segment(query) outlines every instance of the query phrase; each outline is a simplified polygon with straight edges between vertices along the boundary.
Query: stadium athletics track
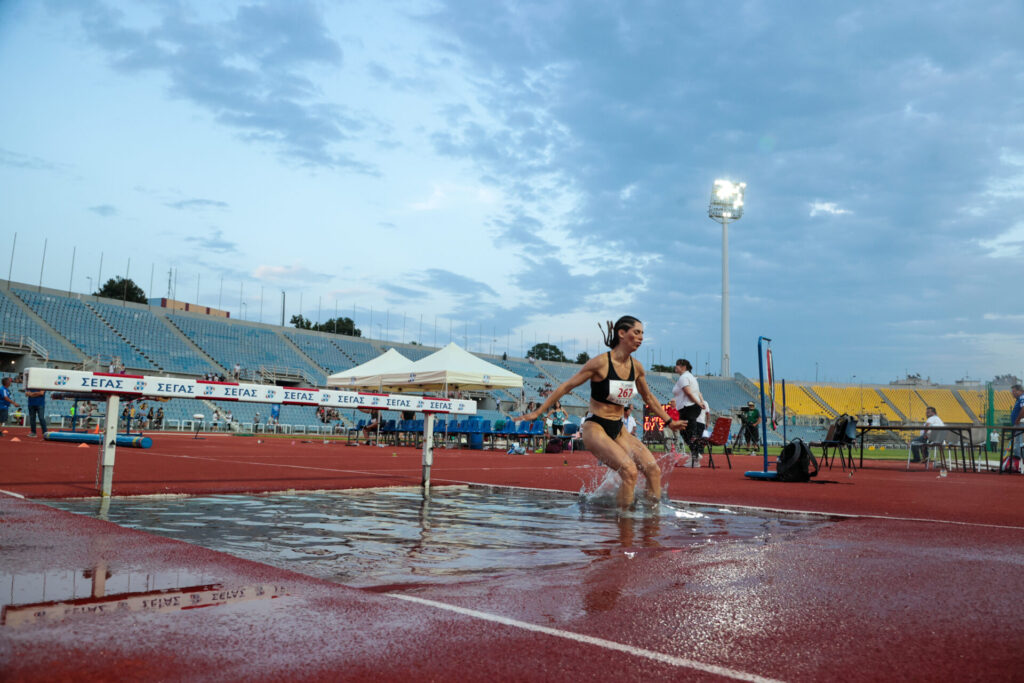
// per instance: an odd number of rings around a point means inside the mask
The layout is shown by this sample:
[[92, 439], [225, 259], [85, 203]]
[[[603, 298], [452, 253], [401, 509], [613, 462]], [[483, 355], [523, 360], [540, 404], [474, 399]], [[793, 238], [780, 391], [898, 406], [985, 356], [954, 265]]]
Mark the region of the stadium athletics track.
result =
[[[773, 539], [760, 547], [726, 542], [679, 549], [645, 545], [642, 520], [622, 528], [621, 545], [595, 557], [588, 566], [438, 585], [383, 586], [360, 591], [5, 496], [0, 497], [0, 542], [12, 573], [84, 568], [100, 556], [110, 565], [200, 571], [226, 587], [280, 582], [288, 593], [277, 599], [169, 614], [116, 614], [21, 629], [0, 627], [0, 664], [12, 679], [288, 678], [526, 680], [574, 679], [743, 680], [1013, 679], [1021, 674], [1023, 620], [1014, 598], [1024, 587], [1024, 522], [1020, 518], [1022, 478], [1010, 476], [904, 471], [902, 463], [877, 463], [850, 476], [838, 467], [823, 471], [820, 484], [781, 484], [743, 479], [744, 469], [760, 469], [760, 459], [737, 455], [730, 469], [675, 469], [668, 477], [671, 499], [852, 515], [794, 537]], [[419, 451], [411, 448], [347, 447], [311, 439], [264, 439], [156, 434], [152, 450], [118, 450], [114, 495], [305, 490], [419, 484]], [[433, 484], [468, 482], [576, 491], [602, 472], [588, 453], [506, 455], [497, 451], [436, 451]], [[0, 489], [35, 498], [95, 495], [96, 450], [21, 438], [15, 428], [0, 444]], [[96, 625], [96, 639], [81, 637]]]

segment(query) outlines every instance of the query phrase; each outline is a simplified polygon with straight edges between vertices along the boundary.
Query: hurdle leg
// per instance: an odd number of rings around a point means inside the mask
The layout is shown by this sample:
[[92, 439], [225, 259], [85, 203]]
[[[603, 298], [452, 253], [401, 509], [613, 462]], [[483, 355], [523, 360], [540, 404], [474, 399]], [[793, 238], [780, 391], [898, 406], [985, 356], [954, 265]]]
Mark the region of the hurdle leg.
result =
[[433, 452], [433, 437], [434, 417], [434, 413], [425, 413], [422, 452], [422, 485], [425, 493], [429, 492], [430, 480], [430, 471], [432, 466]]
[[104, 438], [100, 445], [100, 452], [102, 476], [100, 489], [101, 497], [110, 497], [112, 492], [112, 481], [115, 458], [118, 417], [119, 399], [118, 395], [110, 395], [107, 399], [107, 409]]

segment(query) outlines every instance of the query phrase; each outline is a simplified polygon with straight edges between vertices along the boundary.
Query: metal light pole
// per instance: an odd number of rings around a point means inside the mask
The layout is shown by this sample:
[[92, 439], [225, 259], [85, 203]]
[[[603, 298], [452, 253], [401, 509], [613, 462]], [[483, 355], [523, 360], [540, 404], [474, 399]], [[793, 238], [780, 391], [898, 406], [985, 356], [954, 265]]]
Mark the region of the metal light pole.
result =
[[729, 377], [731, 373], [730, 368], [728, 254], [728, 222], [740, 219], [743, 214], [743, 206], [746, 183], [734, 183], [727, 180], [718, 179], [714, 181], [708, 214], [711, 219], [722, 224], [722, 377]]

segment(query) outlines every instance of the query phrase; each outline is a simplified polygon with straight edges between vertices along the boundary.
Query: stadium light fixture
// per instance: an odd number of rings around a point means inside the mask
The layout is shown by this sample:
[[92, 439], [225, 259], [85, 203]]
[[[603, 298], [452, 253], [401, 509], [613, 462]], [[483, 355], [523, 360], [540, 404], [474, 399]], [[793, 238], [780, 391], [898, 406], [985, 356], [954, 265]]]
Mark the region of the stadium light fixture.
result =
[[729, 301], [728, 270], [728, 222], [740, 219], [743, 214], [746, 183], [738, 183], [723, 179], [716, 179], [714, 182], [708, 212], [710, 218], [722, 224], [722, 343], [722, 376], [727, 378], [730, 374]]

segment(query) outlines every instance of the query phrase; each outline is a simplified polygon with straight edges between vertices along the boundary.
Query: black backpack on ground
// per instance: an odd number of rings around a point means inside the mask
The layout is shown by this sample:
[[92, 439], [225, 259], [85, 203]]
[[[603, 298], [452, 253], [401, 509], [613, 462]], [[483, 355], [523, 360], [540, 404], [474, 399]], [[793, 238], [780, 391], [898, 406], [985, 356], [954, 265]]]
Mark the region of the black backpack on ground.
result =
[[776, 463], [777, 481], [792, 482], [806, 482], [818, 474], [818, 463], [807, 445], [800, 438], [793, 438], [783, 449]]

